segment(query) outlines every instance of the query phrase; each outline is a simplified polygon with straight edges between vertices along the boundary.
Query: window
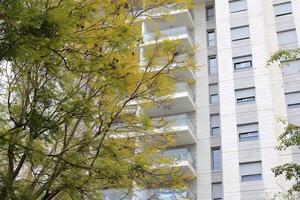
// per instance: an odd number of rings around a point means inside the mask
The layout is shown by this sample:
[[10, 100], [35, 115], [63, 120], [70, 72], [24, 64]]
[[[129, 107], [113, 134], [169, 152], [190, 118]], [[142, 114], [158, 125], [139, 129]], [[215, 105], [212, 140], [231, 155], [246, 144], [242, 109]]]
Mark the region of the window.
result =
[[289, 108], [300, 107], [300, 91], [297, 92], [287, 93], [286, 92], [286, 97], [287, 107]]
[[210, 119], [211, 135], [214, 136], [220, 136], [221, 132], [220, 131], [220, 118], [219, 114], [213, 114], [215, 115], [211, 115], [210, 118]]
[[282, 71], [283, 75], [290, 75], [300, 73], [300, 60], [298, 60], [290, 62], [282, 63]]
[[259, 135], [258, 134], [258, 123], [251, 123], [247, 124], [241, 124], [237, 126], [237, 131], [239, 136], [239, 140], [240, 142], [247, 141], [258, 140]]
[[218, 88], [218, 84], [211, 84], [210, 86], [209, 84], [210, 99], [210, 104], [218, 104], [219, 102]]
[[212, 4], [211, 6], [207, 6], [206, 9], [206, 17], [207, 21], [215, 20], [214, 19], [215, 15], [214, 11], [214, 7]]
[[236, 100], [237, 104], [242, 104], [251, 103], [255, 102], [255, 88], [248, 88], [244, 89], [240, 89], [236, 90], [235, 91]]
[[215, 104], [219, 103], [219, 99], [218, 94], [211, 94], [210, 97], [210, 102], [211, 104]]
[[212, 135], [215, 136], [219, 136], [220, 134], [220, 127], [213, 127], [211, 128], [212, 130]]
[[221, 152], [220, 147], [216, 147], [212, 148], [212, 170], [221, 170]]
[[250, 55], [246, 56], [237, 57], [233, 58], [234, 68], [237, 71], [245, 69], [252, 68], [252, 56]]
[[244, 182], [253, 181], [262, 180], [262, 166], [261, 161], [255, 161], [257, 162], [240, 163], [240, 169], [241, 181]]
[[222, 192], [223, 194], [222, 183], [220, 182], [216, 182], [218, 183], [212, 183], [212, 199], [215, 200], [222, 200], [222, 195], [223, 197]]
[[292, 7], [291, 2], [287, 2], [283, 3], [274, 5], [274, 12], [276, 17], [282, 16], [285, 15], [292, 14]]
[[277, 36], [278, 42], [279, 47], [283, 47], [287, 45], [296, 44], [297, 44], [298, 41], [297, 38], [296, 30], [294, 29], [285, 31], [277, 32]]
[[208, 31], [207, 35], [207, 39], [208, 41], [207, 42], [209, 47], [215, 46], [216, 44], [215, 31], [213, 30], [209, 31]]
[[209, 72], [210, 75], [217, 74], [218, 72], [217, 65], [217, 61], [216, 56], [213, 56], [208, 58]]
[[243, 11], [247, 10], [247, 1], [245, 0], [233, 0], [229, 2], [229, 7], [230, 13], [240, 12]]
[[251, 38], [250, 37], [249, 25], [245, 26], [231, 28], [231, 35], [232, 41], [237, 41], [247, 39]]

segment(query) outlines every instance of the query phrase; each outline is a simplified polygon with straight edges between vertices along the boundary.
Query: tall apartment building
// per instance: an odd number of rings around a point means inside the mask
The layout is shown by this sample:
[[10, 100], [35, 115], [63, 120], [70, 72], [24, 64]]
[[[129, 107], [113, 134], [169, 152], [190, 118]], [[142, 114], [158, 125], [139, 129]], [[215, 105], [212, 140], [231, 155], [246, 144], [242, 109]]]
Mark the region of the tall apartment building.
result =
[[175, 157], [186, 172], [195, 177], [194, 183], [179, 195], [163, 189], [154, 191], [137, 192], [133, 199], [156, 199], [166, 199], [231, 200], [251, 200], [268, 199], [275, 193], [283, 191], [291, 185], [282, 178], [275, 178], [271, 168], [287, 162], [300, 162], [300, 152], [296, 149], [290, 149], [284, 152], [280, 152], [275, 149], [278, 143], [277, 139], [284, 129], [284, 125], [280, 120], [285, 120], [300, 125], [300, 59], [280, 68], [278, 62], [267, 68], [265, 63], [275, 51], [282, 48], [292, 48], [299, 47], [300, 41], [300, 0], [195, 0], [195, 6], [192, 10], [174, 10], [170, 12], [171, 20], [167, 21], [153, 22], [147, 19], [143, 24], [143, 37], [146, 45], [154, 40], [153, 33], [157, 25], [166, 39], [180, 40], [190, 46], [198, 46], [195, 55], [181, 55], [183, 59], [187, 56], [193, 56], [198, 67], [196, 71], [188, 70], [180, 75], [189, 82], [178, 82], [176, 91], [172, 97], [172, 106], [166, 107], [156, 106], [146, 112], [153, 118], [162, 117], [172, 122], [171, 128], [176, 139], [176, 146], [165, 152], [165, 154]]

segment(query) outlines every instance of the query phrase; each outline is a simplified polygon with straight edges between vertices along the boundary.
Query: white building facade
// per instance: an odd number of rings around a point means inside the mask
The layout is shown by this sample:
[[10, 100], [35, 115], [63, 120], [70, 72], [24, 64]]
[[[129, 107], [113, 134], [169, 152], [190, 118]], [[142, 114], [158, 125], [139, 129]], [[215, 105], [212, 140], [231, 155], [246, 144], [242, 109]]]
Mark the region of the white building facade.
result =
[[149, 199], [156, 192], [152, 199], [244, 200], [251, 200], [270, 199], [276, 192], [283, 192], [291, 186], [282, 177], [275, 178], [271, 168], [287, 162], [300, 162], [300, 151], [295, 148], [281, 152], [275, 149], [278, 144], [278, 136], [284, 131], [284, 125], [281, 120], [287, 120], [292, 123], [300, 125], [300, 59], [280, 68], [278, 62], [267, 68], [267, 61], [276, 50], [284, 48], [295, 48], [300, 46], [300, 0], [195, 0], [193, 10], [177, 10], [171, 11], [171, 21], [162, 21], [155, 25], [150, 20], [143, 22], [144, 42], [150, 44], [154, 39], [152, 33], [158, 25], [162, 34], [169, 39], [180, 40], [191, 46], [197, 45], [196, 54], [182, 56], [193, 56], [198, 67], [196, 71], [187, 71], [181, 76], [189, 82], [178, 82], [176, 91], [172, 97], [172, 105], [168, 107], [157, 106], [147, 111], [151, 118], [163, 117], [173, 123], [176, 146], [165, 153], [174, 156], [189, 173], [196, 177], [194, 183], [179, 195], [172, 195], [170, 191], [160, 190], [152, 191], [148, 194], [139, 192], [133, 199]]
[[[300, 61], [295, 61], [281, 69], [277, 63], [266, 68], [266, 62], [276, 50], [284, 48], [295, 48], [300, 46], [300, 0], [217, 0], [215, 1], [203, 1], [197, 2], [194, 12], [195, 16], [195, 30], [194, 34], [196, 43], [201, 45], [195, 57], [200, 68], [196, 73], [196, 91], [197, 161], [197, 199], [230, 200], [247, 199], [251, 200], [271, 198], [273, 194], [288, 188], [289, 184], [282, 179], [274, 177], [271, 168], [290, 161], [299, 162], [300, 158], [296, 149], [280, 152], [274, 149], [278, 143], [277, 138], [283, 132], [284, 126], [280, 120], [286, 120], [299, 125], [300, 97]], [[214, 162], [221, 162], [220, 167], [213, 169]], [[217, 128], [219, 134], [213, 134]], [[215, 158], [216, 150], [219, 155]], [[214, 38], [214, 43], [209, 39]]]

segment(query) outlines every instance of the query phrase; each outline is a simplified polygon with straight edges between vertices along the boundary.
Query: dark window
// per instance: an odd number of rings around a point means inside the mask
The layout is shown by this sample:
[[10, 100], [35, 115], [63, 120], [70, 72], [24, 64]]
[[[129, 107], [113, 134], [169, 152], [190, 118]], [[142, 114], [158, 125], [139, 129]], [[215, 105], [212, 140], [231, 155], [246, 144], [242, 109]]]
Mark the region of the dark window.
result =
[[206, 9], [206, 17], [207, 21], [209, 21], [214, 20], [215, 14], [214, 10], [214, 6], [210, 5], [212, 6], [207, 6]]
[[209, 72], [210, 75], [213, 75], [218, 73], [217, 63], [217, 59], [216, 56], [213, 56], [208, 58]]
[[215, 32], [213, 29], [212, 31], [208, 31], [207, 36], [208, 41], [207, 42], [209, 47], [211, 47], [216, 45], [216, 41]]
[[244, 89], [240, 89], [235, 91], [236, 96], [236, 100], [237, 104], [244, 104], [251, 103], [255, 102], [255, 88], [248, 88]]
[[220, 147], [214, 147], [216, 148], [212, 148], [212, 170], [221, 170], [221, 152]]

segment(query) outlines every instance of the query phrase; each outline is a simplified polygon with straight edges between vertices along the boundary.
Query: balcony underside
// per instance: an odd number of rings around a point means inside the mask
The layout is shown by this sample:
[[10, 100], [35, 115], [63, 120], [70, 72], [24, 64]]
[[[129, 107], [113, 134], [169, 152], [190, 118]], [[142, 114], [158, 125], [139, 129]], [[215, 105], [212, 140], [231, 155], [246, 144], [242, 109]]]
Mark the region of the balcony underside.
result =
[[[171, 11], [167, 19], [160, 19], [154, 20], [150, 18], [147, 18], [145, 21], [146, 27], [147, 25], [148, 30], [153, 31], [157, 29], [163, 30], [167, 29], [171, 27], [182, 26], [186, 26], [190, 28], [193, 28], [194, 26], [194, 22], [193, 17], [190, 11], [188, 10], [178, 10], [176, 11]], [[161, 16], [159, 15], [157, 15], [157, 18]]]
[[182, 145], [195, 144], [196, 142], [196, 138], [194, 134], [187, 126], [186, 128], [184, 128], [180, 130], [181, 129], [171, 132], [171, 133], [174, 138], [176, 145]]
[[195, 79], [195, 73], [193, 69], [191, 68], [186, 68], [184, 69], [176, 70], [175, 72], [171, 72], [174, 74], [172, 74], [176, 80], [185, 81], [194, 81]]
[[153, 108], [147, 109], [145, 110], [146, 114], [151, 117], [156, 117], [170, 115], [178, 114], [183, 113], [192, 112], [196, 110], [196, 107], [194, 101], [187, 92], [183, 92], [178, 94], [173, 95], [173, 98], [172, 98], [170, 103], [167, 103], [168, 105], [157, 104], [152, 107]]
[[184, 50], [187, 46], [192, 47], [194, 46], [194, 42], [192, 37], [187, 34], [183, 33], [183, 34], [172, 36], [165, 36], [160, 38], [156, 40], [155, 39], [146, 41], [145, 42], [142, 46], [142, 48], [145, 50], [143, 51], [152, 50], [155, 45], [166, 40], [173, 41], [180, 41], [180, 42]]

